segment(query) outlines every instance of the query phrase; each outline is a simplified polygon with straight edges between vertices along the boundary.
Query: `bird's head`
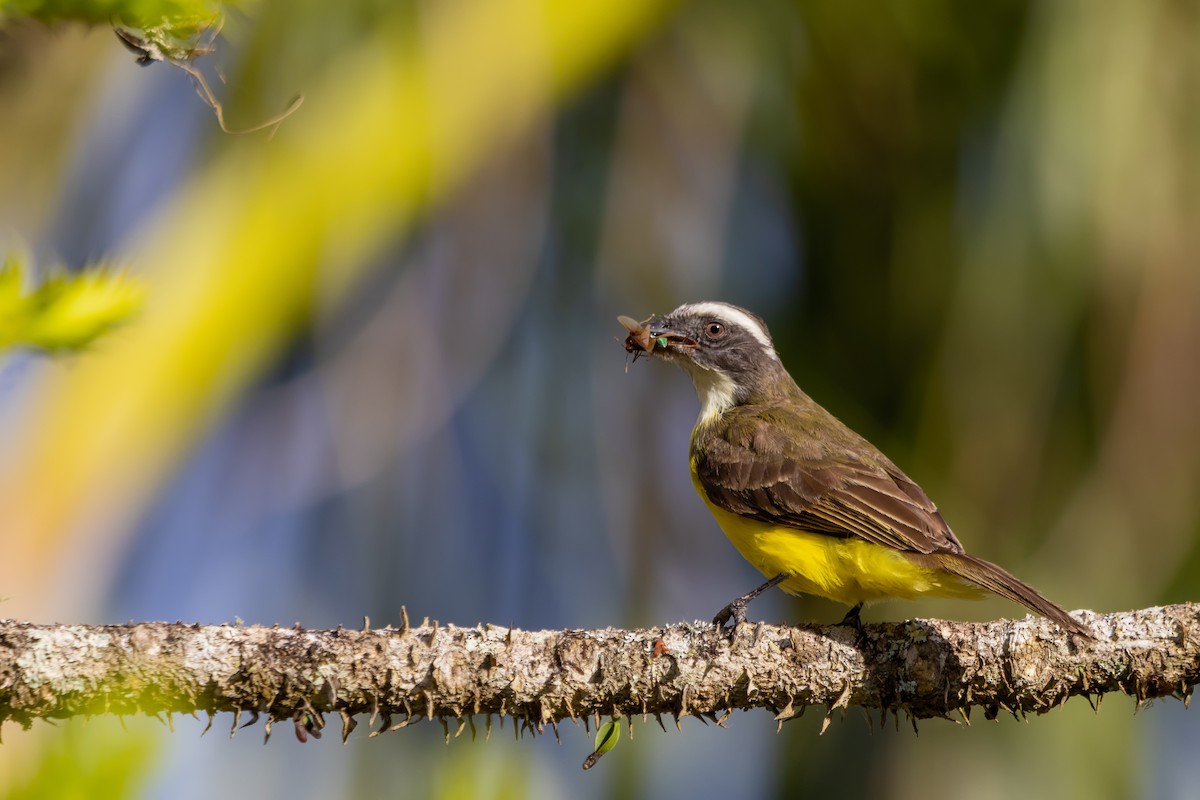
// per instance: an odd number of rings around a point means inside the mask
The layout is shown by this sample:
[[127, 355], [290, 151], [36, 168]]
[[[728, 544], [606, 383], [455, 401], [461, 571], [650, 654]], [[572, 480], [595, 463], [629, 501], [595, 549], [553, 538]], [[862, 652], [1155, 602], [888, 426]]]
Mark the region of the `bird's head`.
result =
[[701, 402], [701, 419], [707, 419], [734, 406], [772, 395], [795, 385], [780, 363], [765, 323], [757, 315], [733, 305], [720, 302], [702, 302], [683, 305], [666, 315], [652, 317], [640, 323], [628, 317], [620, 317], [619, 321], [629, 332], [624, 347], [636, 357], [656, 355], [681, 365], [692, 378]]

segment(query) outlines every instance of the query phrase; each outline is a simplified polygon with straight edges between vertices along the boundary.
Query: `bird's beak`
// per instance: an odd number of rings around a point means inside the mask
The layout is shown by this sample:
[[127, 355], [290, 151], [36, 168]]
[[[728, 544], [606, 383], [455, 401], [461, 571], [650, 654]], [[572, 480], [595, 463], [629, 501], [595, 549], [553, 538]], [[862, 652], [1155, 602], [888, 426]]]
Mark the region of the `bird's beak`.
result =
[[640, 356], [648, 356], [656, 352], [666, 355], [680, 352], [684, 349], [694, 348], [697, 344], [693, 339], [671, 328], [662, 317], [652, 317], [640, 322], [626, 316], [619, 316], [618, 321], [629, 333], [624, 342], [626, 351], [634, 354], [634, 361]]

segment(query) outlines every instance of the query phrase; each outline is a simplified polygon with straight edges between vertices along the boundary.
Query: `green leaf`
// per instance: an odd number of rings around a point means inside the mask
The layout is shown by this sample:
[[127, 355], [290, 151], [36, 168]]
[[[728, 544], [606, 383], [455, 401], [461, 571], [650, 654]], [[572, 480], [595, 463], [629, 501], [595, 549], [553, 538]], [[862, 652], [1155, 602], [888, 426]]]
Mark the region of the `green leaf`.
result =
[[602, 756], [615, 747], [620, 737], [620, 721], [614, 719], [598, 728], [595, 740], [595, 750], [583, 763], [583, 770], [590, 769]]

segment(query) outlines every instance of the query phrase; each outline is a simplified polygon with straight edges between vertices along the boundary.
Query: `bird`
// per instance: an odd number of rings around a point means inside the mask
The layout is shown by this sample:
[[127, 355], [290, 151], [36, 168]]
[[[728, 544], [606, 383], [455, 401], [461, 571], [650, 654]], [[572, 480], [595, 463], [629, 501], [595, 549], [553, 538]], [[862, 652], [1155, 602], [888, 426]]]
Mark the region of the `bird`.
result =
[[638, 321], [626, 316], [617, 317], [628, 333], [623, 345], [634, 358], [655, 356], [684, 368], [693, 381], [701, 407], [689, 444], [691, 476], [695, 489], [737, 551], [769, 580], [725, 606], [712, 621], [719, 628], [733, 630], [745, 622], [747, 604], [775, 585], [790, 594], [818, 595], [851, 606], [842, 622], [863, 631], [860, 615], [863, 604], [889, 597], [912, 599], [925, 595], [979, 599], [988, 590], [1048, 618], [1069, 632], [1093, 639], [1086, 627], [1037, 591], [996, 564], [968, 554], [929, 496], [883, 453], [803, 392], [780, 360], [764, 320], [750, 311], [729, 303], [709, 301], [681, 305], [670, 313]]

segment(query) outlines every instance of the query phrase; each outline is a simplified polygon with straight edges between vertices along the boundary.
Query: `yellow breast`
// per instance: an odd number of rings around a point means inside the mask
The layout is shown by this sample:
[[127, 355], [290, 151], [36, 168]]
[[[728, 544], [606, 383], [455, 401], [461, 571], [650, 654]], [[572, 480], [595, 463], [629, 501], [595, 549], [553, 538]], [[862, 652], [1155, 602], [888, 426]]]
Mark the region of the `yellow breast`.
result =
[[774, 525], [732, 513], [711, 503], [697, 476], [693, 460], [691, 472], [694, 486], [726, 535], [747, 561], [769, 578], [782, 573], [791, 576], [779, 586], [788, 593], [817, 595], [850, 605], [891, 597], [914, 598], [923, 594], [975, 598], [983, 594], [980, 590], [947, 573], [919, 566], [899, 551], [855, 537], [840, 538], [781, 525]]

